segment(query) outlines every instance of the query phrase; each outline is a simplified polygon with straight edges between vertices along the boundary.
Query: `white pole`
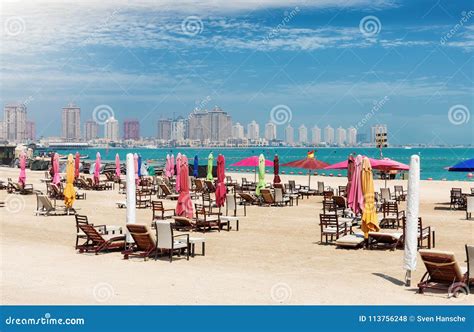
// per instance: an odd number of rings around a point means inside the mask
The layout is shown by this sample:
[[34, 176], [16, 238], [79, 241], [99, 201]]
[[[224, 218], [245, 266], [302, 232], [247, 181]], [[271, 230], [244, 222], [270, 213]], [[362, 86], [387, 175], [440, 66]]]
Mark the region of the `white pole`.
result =
[[419, 192], [420, 170], [420, 157], [417, 155], [411, 155], [408, 185], [406, 226], [404, 244], [404, 268], [406, 271], [406, 276], [405, 281], [407, 286], [411, 286], [411, 272], [416, 270], [418, 243], [417, 239], [419, 211]]
[[[128, 153], [126, 157], [126, 205], [127, 209], [126, 218], [126, 224], [135, 224], [136, 220], [136, 194], [135, 173], [134, 156], [132, 153]], [[127, 230], [127, 243], [131, 243], [132, 239], [130, 235]]]

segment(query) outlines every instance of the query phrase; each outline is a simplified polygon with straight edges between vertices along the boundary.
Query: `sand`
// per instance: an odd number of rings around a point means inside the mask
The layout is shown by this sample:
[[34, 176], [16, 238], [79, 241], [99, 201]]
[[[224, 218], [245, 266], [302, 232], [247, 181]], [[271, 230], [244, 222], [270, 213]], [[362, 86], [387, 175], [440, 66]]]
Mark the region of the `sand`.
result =
[[[446, 293], [417, 294], [415, 287], [403, 287], [403, 250], [343, 250], [331, 245], [320, 245], [319, 215], [322, 206], [320, 197], [300, 200], [298, 207], [248, 207], [247, 216], [241, 218], [240, 231], [201, 233], [192, 235], [206, 238], [206, 256], [197, 256], [189, 260], [177, 258], [170, 264], [166, 259], [144, 261], [140, 259], [124, 260], [119, 252], [98, 255], [77, 253], [74, 248], [76, 232], [74, 216], [34, 216], [36, 196], [8, 195], [4, 189], [0, 194], [0, 201], [6, 201], [6, 208], [0, 208], [1, 262], [1, 304], [327, 304], [473, 304], [472, 297], [448, 298]], [[421, 214], [425, 224], [436, 228], [436, 249], [453, 251], [461, 264], [465, 265], [464, 244], [473, 242], [473, 220], [465, 220], [465, 211], [449, 211], [449, 191], [451, 187], [461, 187], [465, 193], [474, 186], [473, 182], [453, 182], [421, 181]], [[117, 208], [114, 202], [126, 199], [116, 191], [87, 191], [87, 200], [76, 201], [75, 206], [80, 214], [86, 214], [94, 224], [125, 225], [126, 210]], [[44, 172], [27, 171], [27, 183], [32, 183], [36, 189], [45, 191], [45, 185], [40, 182]], [[319, 180], [330, 186], [345, 185], [344, 178], [312, 177], [313, 185]], [[151, 209], [137, 210], [137, 222], [150, 225]], [[19, 169], [0, 168], [0, 179], [17, 178]], [[419, 281], [426, 269], [419, 259], [418, 267], [413, 277], [413, 286]], [[302, 184], [307, 184], [307, 177], [294, 175], [293, 179]], [[407, 187], [406, 181], [389, 181], [389, 187], [400, 183]], [[164, 200], [166, 207], [174, 207], [176, 202]], [[376, 191], [383, 185], [383, 181], [375, 181]], [[285, 183], [290, 176], [283, 175], [282, 179]], [[237, 180], [242, 174], [231, 174]], [[267, 182], [273, 178], [267, 174]]]

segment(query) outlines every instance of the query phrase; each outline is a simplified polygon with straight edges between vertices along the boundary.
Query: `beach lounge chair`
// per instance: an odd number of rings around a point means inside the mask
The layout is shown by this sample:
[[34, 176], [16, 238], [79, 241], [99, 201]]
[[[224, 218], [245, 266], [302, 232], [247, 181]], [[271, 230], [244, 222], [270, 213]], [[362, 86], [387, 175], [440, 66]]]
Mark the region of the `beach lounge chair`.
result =
[[244, 209], [246, 210], [246, 206], [251, 205], [258, 205], [260, 204], [260, 200], [255, 195], [247, 193], [241, 192], [238, 193], [240, 199], [239, 203], [240, 205], [244, 205]]
[[77, 214], [75, 215], [76, 227], [76, 238], [75, 249], [77, 250], [79, 246], [79, 242], [80, 240], [84, 240], [85, 241], [82, 245], [88, 244], [87, 243], [88, 238], [86, 235], [80, 228], [79, 225], [83, 225], [86, 224], [91, 225], [97, 229], [101, 234], [107, 234], [106, 225], [97, 225], [89, 224], [87, 216], [83, 215], [79, 215]]
[[365, 241], [363, 234], [348, 234], [339, 238], [335, 241], [335, 245], [338, 247], [349, 248], [355, 249], [363, 246], [363, 245]]
[[214, 193], [216, 190], [216, 188], [213, 182], [208, 180], [205, 180], [206, 190], [209, 193]]
[[[424, 248], [430, 249], [435, 247], [435, 229], [430, 226], [423, 226], [422, 218], [420, 216], [418, 219], [418, 234], [417, 232], [418, 240], [418, 247], [419, 249]], [[403, 217], [403, 235], [404, 233], [403, 240], [405, 237], [406, 221], [406, 217]], [[424, 244], [425, 240], [428, 242], [425, 246]]]
[[153, 235], [149, 229], [145, 225], [135, 224], [128, 224], [127, 229], [129, 233], [132, 237], [134, 242], [133, 246], [121, 252], [123, 253], [124, 259], [128, 259], [132, 256], [142, 258], [146, 261], [150, 256], [154, 254], [156, 260], [157, 250], [157, 245]]
[[398, 232], [394, 233], [382, 232], [369, 232], [368, 237], [368, 249], [386, 249], [395, 250], [399, 246], [400, 246], [402, 242], [402, 238], [403, 234]]
[[90, 224], [78, 224], [81, 231], [86, 235], [87, 239], [86, 243], [82, 245], [78, 245], [78, 249], [80, 253], [87, 252], [94, 252], [96, 255], [103, 251], [116, 250], [123, 250], [125, 247], [125, 235], [104, 235], [100, 234], [98, 230], [94, 226]]
[[406, 199], [407, 191], [405, 190], [404, 189], [402, 185], [395, 185], [394, 188], [394, 192], [395, 200], [399, 201], [406, 201]]
[[279, 206], [288, 205], [290, 202], [290, 197], [284, 195], [283, 193], [283, 189], [281, 188], [275, 188], [274, 190], [274, 194], [275, 204]]
[[[47, 216], [55, 216], [64, 215], [68, 214], [64, 206], [64, 210], [60, 212], [58, 211], [51, 201], [46, 195], [38, 194], [37, 195], [37, 208], [35, 212], [36, 216], [40, 215]], [[72, 209], [71, 208], [71, 212], [75, 213], [76, 212]]]
[[467, 264], [466, 278], [467, 286], [470, 287], [473, 283], [474, 285], [474, 246], [472, 245], [465, 245], [466, 252]]
[[179, 197], [179, 195], [177, 194], [172, 193], [168, 186], [165, 184], [163, 183], [159, 185], [160, 188], [162, 193], [162, 197], [165, 198], [173, 200], [177, 200]]
[[380, 228], [399, 228], [401, 224], [402, 220], [405, 216], [405, 211], [399, 211], [399, 204], [395, 201], [385, 201], [382, 205], [382, 210], [383, 216], [380, 222]]
[[24, 186], [18, 183], [13, 182], [11, 178], [8, 178], [7, 191], [9, 193], [16, 193], [24, 195], [34, 194], [34, 189], [32, 184], [25, 184]]
[[194, 181], [195, 187], [195, 192], [198, 193], [203, 193], [205, 190], [204, 184], [203, 180], [199, 179], [195, 179]]
[[200, 230], [204, 232], [209, 231], [216, 228], [219, 232], [224, 224], [220, 219], [220, 213], [212, 212], [206, 209], [205, 205], [195, 204], [195, 220], [196, 230]]
[[426, 289], [439, 289], [443, 290], [448, 289], [448, 292], [457, 297], [458, 292], [463, 291], [467, 280], [466, 275], [462, 273], [461, 269], [452, 252], [429, 250], [419, 250], [421, 258], [426, 267], [427, 271], [423, 276], [418, 285], [419, 293], [423, 294]]
[[[182, 251], [186, 251], [186, 257], [188, 261], [189, 259], [190, 249], [189, 234], [184, 234], [174, 235], [173, 232], [172, 224], [166, 221], [157, 221], [156, 226], [157, 248], [163, 250], [169, 251], [169, 260], [171, 264], [174, 252], [178, 252], [178, 256]], [[181, 237], [185, 239], [185, 241], [180, 239], [178, 242], [177, 238]]]
[[196, 225], [193, 221], [192, 219], [182, 216], [174, 216], [172, 217], [174, 221], [171, 226], [176, 230], [181, 231], [191, 231], [196, 229]]
[[88, 190], [92, 190], [92, 189], [88, 182], [81, 176], [82, 177], [77, 178], [76, 180], [76, 184], [78, 188]]
[[277, 205], [273, 195], [269, 189], [261, 189], [260, 192], [263, 202], [263, 204], [269, 206], [273, 206]]
[[242, 179], [242, 186], [241, 186], [243, 190], [250, 191], [254, 191], [256, 187], [256, 186], [255, 182], [249, 181], [244, 177]]
[[151, 206], [151, 192], [147, 190], [137, 190], [136, 193], [136, 208], [147, 208]]
[[339, 220], [337, 214], [320, 214], [320, 227], [321, 235], [320, 243], [323, 244], [323, 237], [325, 237], [325, 244], [336, 241], [336, 240], [345, 235], [347, 235], [348, 231], [347, 222]]
[[472, 214], [474, 211], [474, 196], [470, 196], [466, 197], [466, 219], [470, 219], [472, 218]]
[[237, 180], [233, 180], [231, 176], [226, 176], [226, 179], [225, 184], [231, 186], [233, 186], [237, 184], [238, 183]]
[[169, 208], [165, 209], [162, 201], [153, 201], [151, 202], [152, 206], [152, 211], [153, 215], [152, 216], [152, 221], [168, 219], [166, 218], [172, 218], [175, 214], [175, 209], [171, 208]]
[[464, 201], [461, 188], [452, 188], [450, 194], [450, 209], [459, 209], [463, 208], [464, 204], [465, 204]]

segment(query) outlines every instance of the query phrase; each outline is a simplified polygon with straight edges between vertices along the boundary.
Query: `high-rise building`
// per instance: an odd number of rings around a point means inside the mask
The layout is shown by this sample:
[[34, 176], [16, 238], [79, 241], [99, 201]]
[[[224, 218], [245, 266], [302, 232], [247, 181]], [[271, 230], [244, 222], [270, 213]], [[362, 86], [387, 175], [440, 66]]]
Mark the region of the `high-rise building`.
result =
[[338, 146], [343, 146], [346, 144], [347, 134], [345, 129], [341, 127], [338, 127], [336, 131], [336, 141]]
[[371, 143], [377, 145], [375, 146], [384, 147], [388, 146], [388, 134], [387, 125], [383, 124], [377, 124], [371, 127]]
[[99, 126], [97, 122], [92, 120], [87, 120], [84, 126], [85, 136], [85, 140], [88, 141], [97, 139], [99, 137], [98, 133], [99, 129]]
[[157, 138], [161, 140], [165, 140], [166, 141], [171, 140], [171, 128], [172, 120], [170, 119], [161, 119], [159, 120], [158, 121], [158, 127]]
[[285, 129], [285, 139], [286, 143], [290, 145], [294, 144], [294, 128], [290, 125], [292, 124], [288, 124], [288, 125]]
[[31, 121], [27, 121], [26, 124], [26, 139], [32, 141], [36, 140], [36, 127], [35, 122]]
[[319, 127], [315, 126], [316, 127], [312, 128], [312, 143], [313, 145], [317, 145], [321, 144], [321, 129]]
[[4, 135], [6, 140], [19, 142], [25, 140], [27, 132], [26, 133], [27, 112], [25, 104], [11, 104], [5, 106], [4, 111]]
[[351, 127], [347, 129], [347, 145], [350, 146], [356, 146], [357, 144], [357, 138], [358, 134], [357, 133], [357, 129], [353, 127]]
[[140, 138], [140, 124], [138, 120], [132, 119], [128, 119], [124, 121], [123, 126], [123, 136], [124, 140], [139, 140]]
[[6, 140], [6, 130], [5, 121], [1, 120], [0, 123], [0, 140]]
[[216, 106], [212, 111], [201, 111], [197, 109], [189, 116], [189, 138], [192, 140], [201, 140], [199, 141], [211, 140], [214, 142], [222, 142], [227, 140], [232, 134], [232, 121], [231, 116]]
[[258, 140], [260, 135], [259, 132], [259, 127], [258, 123], [254, 120], [252, 120], [247, 126], [247, 138], [251, 140]]
[[308, 143], [308, 131], [306, 126], [305, 125], [301, 125], [298, 130], [299, 142], [300, 144], [304, 144]]
[[265, 139], [268, 141], [276, 140], [277, 136], [277, 128], [276, 124], [270, 121], [265, 126]]
[[232, 126], [232, 138], [237, 139], [244, 139], [245, 137], [244, 132], [244, 128], [238, 121], [236, 124]]
[[109, 118], [108, 118], [104, 126], [104, 137], [106, 140], [115, 142], [119, 141], [119, 122], [113, 116]]
[[80, 139], [80, 107], [79, 107], [71, 103], [66, 107], [62, 108], [62, 137], [67, 141], [72, 141]]
[[171, 123], [171, 140], [174, 140], [178, 142], [183, 142], [186, 137], [187, 122], [186, 121], [182, 116], [177, 117], [179, 118], [174, 119]]
[[325, 128], [324, 133], [324, 139], [326, 143], [326, 144], [331, 145], [335, 144], [334, 143], [334, 129], [329, 125]]

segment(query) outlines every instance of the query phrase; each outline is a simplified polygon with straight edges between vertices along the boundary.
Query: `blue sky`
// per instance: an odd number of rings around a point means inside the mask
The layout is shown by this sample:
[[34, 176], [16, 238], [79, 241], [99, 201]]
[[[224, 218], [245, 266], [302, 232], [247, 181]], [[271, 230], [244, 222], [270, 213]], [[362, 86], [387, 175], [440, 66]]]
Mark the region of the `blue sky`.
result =
[[[99, 105], [110, 105], [117, 119], [136, 118], [141, 119], [142, 135], [151, 136], [156, 134], [156, 121], [161, 117], [189, 114], [197, 105], [210, 109], [217, 105], [231, 114], [235, 122], [246, 124], [254, 119], [262, 125], [270, 119], [274, 108], [284, 104], [291, 112], [291, 125], [347, 127], [368, 119], [358, 130], [365, 133], [373, 123], [388, 123], [391, 142], [397, 144], [416, 142], [441, 144], [472, 143], [474, 136], [472, 113], [474, 106], [473, 92], [474, 8], [471, 1], [393, 1], [389, 0], [251, 1], [189, 1], [185, 0], [141, 1], [34, 1], [6, 0], [1, 11], [2, 43], [0, 47], [1, 103], [27, 102], [29, 117], [37, 122], [37, 134], [48, 136], [60, 135], [60, 109], [72, 100], [82, 108], [82, 121], [92, 118], [92, 111]], [[385, 98], [387, 102], [374, 111], [374, 105]], [[277, 128], [281, 137], [286, 121]]]

